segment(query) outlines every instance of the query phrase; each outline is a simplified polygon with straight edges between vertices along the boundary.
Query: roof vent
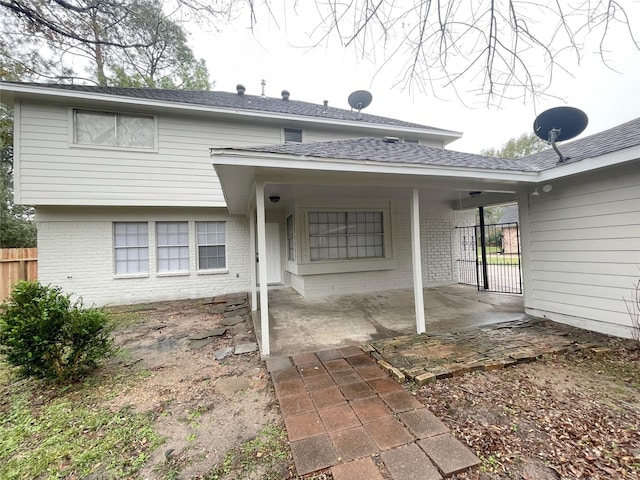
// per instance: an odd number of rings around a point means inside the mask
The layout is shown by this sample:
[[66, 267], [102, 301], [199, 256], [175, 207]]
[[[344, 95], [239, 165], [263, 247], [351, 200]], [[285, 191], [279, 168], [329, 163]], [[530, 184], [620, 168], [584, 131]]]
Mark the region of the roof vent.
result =
[[387, 136], [382, 138], [383, 142], [388, 143], [399, 143], [400, 141], [401, 140], [397, 137], [396, 137]]
[[237, 84], [236, 87], [237, 93], [239, 96], [243, 96], [244, 95], [246, 90], [244, 86], [241, 84]]
[[328, 100], [324, 100], [323, 102], [324, 108], [323, 113], [326, 114], [328, 113]]
[[288, 101], [290, 96], [290, 92], [288, 90], [284, 89], [281, 93], [282, 98], [284, 101]]

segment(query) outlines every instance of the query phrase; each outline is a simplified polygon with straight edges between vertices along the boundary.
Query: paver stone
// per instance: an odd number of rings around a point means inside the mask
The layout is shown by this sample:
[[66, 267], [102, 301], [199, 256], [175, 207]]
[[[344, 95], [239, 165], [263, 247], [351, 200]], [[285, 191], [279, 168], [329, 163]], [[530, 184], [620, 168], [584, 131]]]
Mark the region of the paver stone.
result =
[[376, 445], [362, 426], [349, 429], [337, 431], [329, 434], [334, 445], [339, 458], [343, 461], [350, 461], [359, 458], [370, 456], [378, 452]]
[[449, 476], [455, 473], [463, 471], [480, 464], [480, 461], [472, 451], [449, 433], [444, 434], [419, 440], [418, 444], [445, 475]]
[[398, 448], [382, 452], [381, 456], [383, 461], [389, 472], [394, 480], [412, 479], [429, 480], [440, 480], [442, 477], [437, 469], [426, 455], [415, 443], [412, 443]]
[[400, 413], [398, 416], [402, 422], [406, 425], [409, 430], [416, 438], [420, 439], [433, 436], [444, 433], [448, 433], [449, 431], [448, 427], [430, 411], [424, 407], [416, 410]]
[[371, 458], [363, 458], [347, 463], [334, 466], [331, 470], [332, 475], [334, 480], [384, 480], [378, 468]]
[[298, 475], [304, 475], [315, 471], [333, 466], [338, 462], [337, 454], [331, 441], [327, 435], [323, 435], [292, 442], [290, 446]]

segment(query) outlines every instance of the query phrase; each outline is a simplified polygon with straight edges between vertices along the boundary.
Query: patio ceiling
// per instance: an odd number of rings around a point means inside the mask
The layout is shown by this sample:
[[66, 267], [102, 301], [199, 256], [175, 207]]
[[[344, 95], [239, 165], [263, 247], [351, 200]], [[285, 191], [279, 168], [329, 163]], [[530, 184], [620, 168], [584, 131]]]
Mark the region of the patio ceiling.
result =
[[[289, 206], [288, 202], [309, 198], [360, 198], [381, 197], [409, 202], [412, 188], [420, 188], [421, 204], [444, 209], [467, 209], [479, 206], [511, 202], [516, 199], [516, 192], [525, 189], [536, 182], [536, 174], [517, 172], [482, 172], [459, 169], [455, 171], [440, 168], [416, 167], [401, 165], [382, 171], [372, 171], [369, 164], [345, 171], [321, 162], [307, 161], [307, 165], [286, 167], [273, 163], [265, 165], [243, 165], [238, 157], [215, 156], [213, 160], [215, 169], [220, 180], [230, 214], [247, 214], [255, 196], [255, 183], [259, 181], [265, 183], [265, 197], [277, 195], [282, 199], [276, 204], [267, 201], [266, 208], [281, 208]], [[474, 198], [470, 197], [469, 192], [482, 191], [481, 196]]]

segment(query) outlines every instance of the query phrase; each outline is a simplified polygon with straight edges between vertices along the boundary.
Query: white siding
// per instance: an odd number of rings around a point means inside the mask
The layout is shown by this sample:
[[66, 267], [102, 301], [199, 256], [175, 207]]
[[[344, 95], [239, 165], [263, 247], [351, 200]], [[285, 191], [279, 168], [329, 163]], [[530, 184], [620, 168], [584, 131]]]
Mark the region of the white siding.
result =
[[[66, 292], [81, 296], [87, 304], [104, 305], [126, 304], [166, 300], [211, 297], [215, 295], [240, 291], [248, 291], [250, 286], [249, 237], [247, 220], [242, 217], [229, 216], [224, 209], [193, 208], [189, 209], [109, 208], [42, 208], [37, 214], [39, 279], [42, 283], [58, 285]], [[149, 274], [140, 278], [124, 278], [114, 276], [112, 231], [114, 221], [138, 221], [149, 222], [149, 235], [150, 251]], [[155, 259], [155, 221], [189, 221], [190, 227], [189, 274], [158, 274]], [[196, 271], [196, 253], [193, 221], [225, 221], [227, 234], [227, 271], [223, 273], [200, 273]]]
[[230, 146], [253, 145], [280, 142], [280, 128], [251, 124], [243, 125], [197, 118], [158, 115], [158, 150], [147, 152], [86, 147], [72, 144], [71, 108], [64, 105], [38, 105], [23, 103], [20, 107], [19, 163], [20, 201], [25, 204], [42, 205], [113, 205], [136, 206], [198, 206], [213, 207], [225, 205], [219, 183], [211, 164], [209, 149], [214, 146]]
[[633, 287], [640, 276], [640, 169], [637, 162], [633, 165], [576, 177], [570, 180], [554, 182], [552, 191], [528, 198], [528, 205], [521, 205], [521, 209], [527, 209], [529, 224], [523, 239], [526, 244], [525, 265], [529, 270], [525, 283], [525, 305], [527, 312], [589, 329], [617, 335], [630, 336], [630, 318], [624, 301], [631, 299]]

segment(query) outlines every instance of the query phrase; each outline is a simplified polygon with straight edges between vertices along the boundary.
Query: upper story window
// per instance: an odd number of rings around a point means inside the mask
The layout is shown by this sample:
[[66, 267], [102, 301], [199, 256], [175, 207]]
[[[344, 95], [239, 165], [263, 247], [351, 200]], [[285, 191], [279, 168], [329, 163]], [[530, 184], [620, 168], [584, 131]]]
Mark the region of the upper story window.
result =
[[284, 128], [284, 139], [285, 143], [302, 143], [302, 129], [292, 128]]
[[74, 144], [83, 145], [122, 148], [149, 149], [156, 149], [156, 134], [155, 117], [151, 115], [140, 115], [75, 109], [73, 113], [74, 129]]

